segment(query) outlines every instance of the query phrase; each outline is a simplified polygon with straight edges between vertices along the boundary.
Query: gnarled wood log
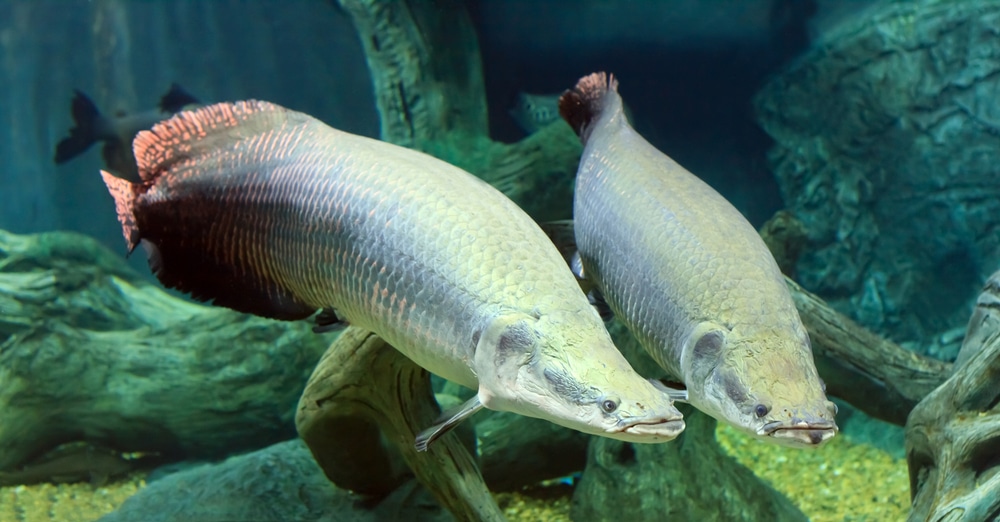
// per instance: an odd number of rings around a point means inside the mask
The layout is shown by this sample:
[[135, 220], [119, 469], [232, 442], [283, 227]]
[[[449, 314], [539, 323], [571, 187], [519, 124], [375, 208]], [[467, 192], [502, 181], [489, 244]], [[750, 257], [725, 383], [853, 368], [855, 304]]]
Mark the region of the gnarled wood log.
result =
[[352, 17], [369, 64], [381, 122], [381, 138], [385, 141], [427, 152], [473, 173], [500, 189], [538, 220], [569, 218], [572, 199], [572, 183], [582, 146], [570, 127], [559, 121], [515, 144], [493, 142], [488, 135], [487, 109], [478, 42], [470, 19], [462, 3], [456, 0], [412, 1], [340, 0], [340, 4]]
[[365, 493], [383, 493], [394, 488], [402, 477], [396, 461], [383, 450], [382, 436], [392, 443], [425, 487], [460, 520], [475, 521], [506, 520], [484, 483], [473, 458], [455, 434], [449, 432], [422, 453], [415, 450], [414, 441], [417, 434], [432, 423], [440, 414], [431, 391], [429, 374], [374, 334], [351, 326], [329, 348], [317, 366], [301, 399], [296, 420], [298, 430], [326, 474], [339, 487]]
[[82, 441], [123, 451], [160, 453], [171, 458], [218, 458], [236, 452], [254, 449], [294, 436], [292, 421], [295, 404], [309, 371], [326, 345], [302, 323], [282, 323], [190, 303], [170, 296], [132, 272], [120, 259], [86, 236], [70, 233], [51, 233], [20, 237], [0, 230], [0, 470], [11, 470], [65, 442]]
[[920, 400], [942, 383], [949, 373], [952, 365], [933, 359], [918, 355], [872, 333], [831, 308], [817, 296], [803, 289], [791, 279], [786, 279], [801, 317], [809, 333], [818, 370], [826, 383], [830, 394], [843, 399], [869, 415], [899, 425], [905, 424], [907, 415]]
[[960, 363], [947, 381], [921, 401], [910, 415], [906, 429], [906, 442], [913, 506], [909, 521], [979, 521], [1000, 519], [1000, 271], [992, 275], [978, 299], [961, 351]]

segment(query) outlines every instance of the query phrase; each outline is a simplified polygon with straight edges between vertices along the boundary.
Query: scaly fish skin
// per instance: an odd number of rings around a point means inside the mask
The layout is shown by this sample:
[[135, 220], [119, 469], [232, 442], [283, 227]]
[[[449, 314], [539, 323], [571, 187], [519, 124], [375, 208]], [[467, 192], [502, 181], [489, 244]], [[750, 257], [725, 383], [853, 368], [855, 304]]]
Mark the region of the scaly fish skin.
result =
[[493, 187], [456, 167], [422, 153], [332, 129], [311, 117], [261, 101], [215, 105], [175, 117], [136, 138], [135, 151], [144, 183], [135, 185], [105, 174], [131, 249], [141, 240], [151, 251], [151, 265], [162, 283], [237, 310], [283, 319], [305, 318], [320, 308], [335, 309], [337, 316], [376, 333], [427, 370], [478, 391], [482, 406], [549, 420], [580, 431], [635, 442], [663, 442], [676, 437], [683, 428], [682, 416], [665, 394], [634, 372], [618, 351], [554, 246], [528, 216]]
[[596, 282], [610, 306], [652, 356], [665, 369], [685, 382], [691, 403], [705, 413], [765, 440], [796, 446], [818, 446], [836, 434], [835, 406], [827, 399], [813, 360], [809, 340], [777, 265], [756, 231], [732, 205], [705, 183], [651, 145], [628, 124], [615, 81], [600, 73], [582, 79], [575, 90], [565, 93], [561, 107], [564, 117], [581, 135], [585, 146], [577, 177], [574, 208], [575, 237], [586, 277]]

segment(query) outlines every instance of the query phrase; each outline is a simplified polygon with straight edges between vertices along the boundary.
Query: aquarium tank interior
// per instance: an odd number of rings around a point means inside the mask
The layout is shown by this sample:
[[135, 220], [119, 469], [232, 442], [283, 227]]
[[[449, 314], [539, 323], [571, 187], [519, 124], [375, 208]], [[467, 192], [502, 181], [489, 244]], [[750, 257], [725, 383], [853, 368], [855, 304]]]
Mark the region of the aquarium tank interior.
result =
[[734, 521], [1000, 521], [1000, 0], [0, 0], [0, 505], [0, 522], [609, 521]]

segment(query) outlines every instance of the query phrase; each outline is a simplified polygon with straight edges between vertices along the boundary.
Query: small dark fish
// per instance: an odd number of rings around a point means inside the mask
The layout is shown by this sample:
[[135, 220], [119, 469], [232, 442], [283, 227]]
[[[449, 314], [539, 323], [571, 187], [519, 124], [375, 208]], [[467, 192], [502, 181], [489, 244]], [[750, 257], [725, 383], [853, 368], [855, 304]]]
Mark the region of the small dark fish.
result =
[[[528, 135], [533, 134], [543, 128], [556, 122], [562, 121], [559, 111], [559, 101], [561, 93], [544, 95], [519, 92], [514, 106], [510, 108], [508, 112], [522, 130]], [[631, 119], [633, 114], [627, 104], [623, 104], [623, 109], [627, 117]]]
[[531, 94], [519, 92], [514, 106], [510, 108], [508, 112], [522, 130], [531, 135], [544, 127], [560, 120], [558, 105], [560, 94], [544, 95]]
[[27, 485], [42, 483], [71, 483], [88, 481], [95, 485], [100, 485], [111, 479], [123, 476], [138, 468], [141, 460], [126, 459], [121, 453], [109, 449], [83, 445], [75, 445], [69, 448], [56, 450], [40, 461], [29, 465], [20, 470], [0, 473], [0, 486]]
[[174, 83], [161, 99], [157, 109], [137, 113], [116, 115], [108, 117], [102, 114], [92, 100], [82, 92], [76, 89], [71, 105], [71, 111], [75, 124], [69, 135], [57, 144], [54, 159], [56, 164], [62, 164], [82, 154], [97, 142], [104, 142], [102, 153], [107, 169], [126, 179], [138, 181], [138, 171], [132, 149], [132, 142], [138, 132], [150, 129], [153, 125], [186, 108], [198, 105], [199, 101]]

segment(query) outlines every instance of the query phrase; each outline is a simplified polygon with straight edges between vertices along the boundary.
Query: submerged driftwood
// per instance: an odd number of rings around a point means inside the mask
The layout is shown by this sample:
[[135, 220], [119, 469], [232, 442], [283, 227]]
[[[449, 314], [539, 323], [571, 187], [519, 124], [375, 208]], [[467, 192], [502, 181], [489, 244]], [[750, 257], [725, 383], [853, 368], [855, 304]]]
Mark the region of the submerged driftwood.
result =
[[[322, 347], [323, 339], [310, 334], [306, 324], [267, 321], [173, 299], [134, 275], [87, 239], [58, 233], [28, 238], [0, 235], [0, 418], [0, 469], [12, 467], [64, 441], [83, 440], [125, 451], [151, 451], [180, 456], [205, 456], [262, 446], [290, 433], [292, 405]], [[486, 134], [485, 103], [475, 38], [461, 4], [454, 0], [424, 3], [341, 0], [357, 26], [375, 81], [385, 140], [432, 152], [493, 182], [540, 219], [564, 217], [569, 207], [569, 184], [580, 146], [570, 130], [555, 124], [515, 145], [494, 144]], [[327, 352], [328, 361], [343, 361], [341, 366], [320, 365], [303, 403], [299, 426], [329, 478], [360, 491], [390, 487], [406, 472], [391, 453], [398, 450], [441, 500], [462, 518], [499, 517], [467, 450], [450, 437], [440, 442], [440, 453], [410, 455], [413, 431], [424, 427], [435, 411], [425, 374], [370, 334], [353, 333], [337, 341], [338, 350]], [[880, 418], [901, 423], [914, 404], [948, 377], [950, 365], [915, 356], [861, 328], [791, 282], [790, 287], [812, 338], [818, 364], [833, 393]], [[488, 454], [524, 455], [538, 441], [525, 436], [503, 449]], [[545, 473], [545, 460], [523, 472], [532, 482]], [[385, 475], [364, 481], [350, 472], [364, 467]], [[362, 377], [385, 379], [385, 387], [374, 389]], [[518, 466], [530, 467], [530, 458]]]
[[302, 323], [282, 323], [190, 303], [173, 297], [136, 275], [116, 256], [88, 237], [64, 232], [22, 236], [0, 231], [0, 471], [10, 471], [66, 442], [81, 441], [122, 451], [159, 453], [172, 458], [215, 458], [264, 446], [294, 436], [292, 421], [296, 401], [312, 367], [326, 344]]
[[572, 183], [582, 146], [572, 129], [560, 121], [513, 144], [495, 142], [489, 136], [486, 99], [478, 41], [473, 26], [463, 3], [457, 0], [414, 1], [340, 0], [340, 4], [351, 16], [365, 52], [372, 78], [381, 125], [381, 138], [385, 141], [430, 153], [475, 174], [498, 188], [539, 221], [569, 218], [572, 198]]
[[440, 414], [432, 393], [429, 374], [374, 334], [351, 326], [332, 344], [317, 366], [300, 401], [296, 423], [301, 436], [330, 480], [340, 488], [371, 494], [384, 494], [396, 488], [405, 476], [400, 471], [400, 462], [383, 446], [383, 437], [392, 444], [421, 483], [460, 521], [491, 521], [506, 520], [484, 483], [474, 459], [455, 433], [447, 433], [422, 453], [415, 450], [414, 441], [417, 434], [432, 423]]
[[913, 509], [909, 521], [979, 521], [1000, 519], [1000, 272], [996, 272], [988, 281], [976, 304], [954, 373], [945, 383], [921, 401], [913, 411], [907, 423], [906, 440]]

